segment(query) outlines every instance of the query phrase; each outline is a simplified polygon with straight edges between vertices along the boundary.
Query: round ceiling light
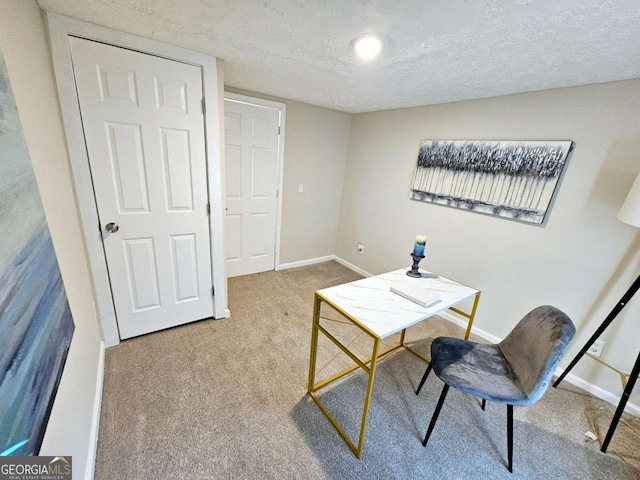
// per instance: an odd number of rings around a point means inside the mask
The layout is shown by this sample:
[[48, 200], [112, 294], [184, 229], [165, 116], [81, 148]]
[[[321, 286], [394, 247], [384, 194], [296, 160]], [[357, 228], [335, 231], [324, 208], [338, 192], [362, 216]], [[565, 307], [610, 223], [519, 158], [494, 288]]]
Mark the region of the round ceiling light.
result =
[[365, 60], [369, 60], [377, 56], [382, 48], [382, 44], [380, 40], [374, 36], [367, 35], [362, 37], [358, 39], [354, 42], [354, 48], [356, 52], [359, 57]]

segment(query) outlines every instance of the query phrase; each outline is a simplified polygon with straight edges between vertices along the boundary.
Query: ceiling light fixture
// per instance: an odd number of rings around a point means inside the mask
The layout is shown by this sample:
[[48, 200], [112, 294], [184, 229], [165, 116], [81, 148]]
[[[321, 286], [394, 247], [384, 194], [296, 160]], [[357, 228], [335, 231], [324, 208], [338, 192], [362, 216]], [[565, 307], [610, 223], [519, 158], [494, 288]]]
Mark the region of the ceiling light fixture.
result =
[[382, 44], [380, 40], [374, 36], [369, 35], [358, 38], [354, 43], [354, 47], [355, 51], [359, 57], [365, 60], [369, 60], [377, 56], [382, 48]]

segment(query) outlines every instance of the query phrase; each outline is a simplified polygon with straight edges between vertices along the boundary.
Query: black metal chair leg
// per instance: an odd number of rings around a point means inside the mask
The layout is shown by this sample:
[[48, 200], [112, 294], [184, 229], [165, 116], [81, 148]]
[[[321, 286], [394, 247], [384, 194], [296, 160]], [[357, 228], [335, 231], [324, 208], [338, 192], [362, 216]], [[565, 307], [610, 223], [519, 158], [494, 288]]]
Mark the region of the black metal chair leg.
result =
[[486, 399], [482, 399], [481, 407], [484, 412], [486, 404]]
[[425, 371], [425, 372], [422, 378], [416, 391], [416, 395], [418, 395], [426, 380], [432, 368], [431, 362]]
[[426, 434], [424, 439], [422, 443], [423, 446], [427, 446], [426, 445], [435, 425], [449, 388], [449, 386], [445, 384], [437, 404], [436, 408], [432, 417]]
[[507, 404], [507, 429], [508, 451], [508, 469], [510, 473], [513, 473], [513, 405]]

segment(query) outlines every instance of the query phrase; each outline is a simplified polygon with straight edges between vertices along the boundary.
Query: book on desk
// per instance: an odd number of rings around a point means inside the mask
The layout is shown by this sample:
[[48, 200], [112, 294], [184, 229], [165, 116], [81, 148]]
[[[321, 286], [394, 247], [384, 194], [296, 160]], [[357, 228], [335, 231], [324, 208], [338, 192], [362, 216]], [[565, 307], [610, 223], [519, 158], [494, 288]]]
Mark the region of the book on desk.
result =
[[408, 282], [395, 282], [390, 287], [390, 291], [426, 308], [429, 308], [441, 302], [440, 293]]

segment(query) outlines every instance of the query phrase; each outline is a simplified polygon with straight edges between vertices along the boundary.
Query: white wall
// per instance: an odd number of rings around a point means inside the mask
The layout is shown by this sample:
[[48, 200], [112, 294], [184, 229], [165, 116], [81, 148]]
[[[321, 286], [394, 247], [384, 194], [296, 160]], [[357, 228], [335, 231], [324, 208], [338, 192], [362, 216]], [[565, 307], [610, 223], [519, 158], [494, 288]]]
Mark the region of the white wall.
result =
[[[281, 243], [280, 262], [284, 264], [333, 255], [336, 248], [341, 200], [351, 121], [350, 114], [298, 102], [232, 88], [224, 87], [228, 91], [265, 99], [279, 101], [286, 104], [286, 123]], [[304, 193], [298, 193], [298, 184], [303, 184]]]
[[[619, 221], [615, 217], [640, 167], [640, 80], [508, 96], [427, 107], [360, 114], [353, 117], [336, 255], [373, 274], [410, 265], [409, 255], [416, 233], [429, 236], [422, 266], [483, 290], [475, 326], [502, 339], [525, 313], [539, 304], [553, 304], [567, 312], [577, 326], [578, 335], [561, 366], [566, 366], [610, 311], [640, 272], [640, 236], [638, 230]], [[407, 199], [420, 143], [422, 139], [501, 140], [573, 140], [575, 144], [546, 227], [540, 227]], [[629, 372], [640, 348], [640, 293], [601, 338], [607, 341], [602, 359]], [[571, 373], [620, 396], [622, 389], [619, 376], [585, 357]], [[365, 244], [365, 255], [356, 254], [357, 241]], [[640, 389], [636, 389], [631, 402], [640, 403]]]
[[42, 455], [67, 455], [73, 457], [74, 478], [80, 479], [92, 476], [95, 439], [92, 424], [99, 414], [97, 410], [101, 389], [103, 349], [99, 329], [92, 307], [92, 283], [86, 258], [78, 216], [54, 79], [45, 24], [41, 11], [34, 0], [5, 0], [0, 3], [0, 45], [6, 64], [49, 225], [76, 328], [41, 450]]

